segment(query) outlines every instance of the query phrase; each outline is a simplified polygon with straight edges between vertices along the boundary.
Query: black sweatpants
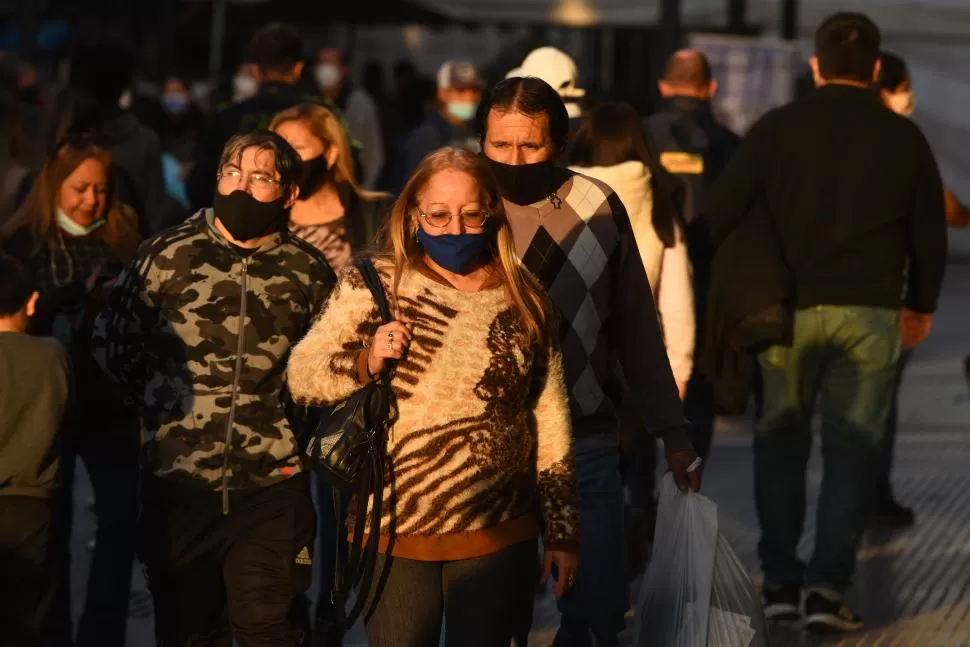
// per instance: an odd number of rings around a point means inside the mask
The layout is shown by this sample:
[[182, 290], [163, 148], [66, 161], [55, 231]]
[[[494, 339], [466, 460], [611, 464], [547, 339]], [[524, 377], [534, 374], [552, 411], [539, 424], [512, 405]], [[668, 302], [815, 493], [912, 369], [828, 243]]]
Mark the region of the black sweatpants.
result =
[[48, 644], [44, 636], [50, 621], [55, 587], [54, 572], [52, 564], [51, 538], [52, 500], [34, 497], [0, 495], [0, 647], [37, 647]]
[[438, 647], [444, 617], [446, 646], [451, 647], [508, 647], [527, 616], [531, 614], [536, 581], [539, 574], [537, 540], [529, 540], [479, 558], [444, 562], [434, 562], [379, 556], [375, 573], [377, 602], [368, 604], [366, 623], [369, 647]]
[[158, 478], [147, 478], [143, 486], [142, 556], [155, 606], [155, 632], [160, 644], [170, 647], [212, 645], [229, 647], [233, 639], [241, 647], [292, 647], [304, 643], [308, 629], [304, 602], [303, 595], [311, 582], [316, 523], [307, 474], [302, 474], [276, 485], [255, 491], [231, 492], [229, 515], [222, 515], [222, 494], [174, 484]]

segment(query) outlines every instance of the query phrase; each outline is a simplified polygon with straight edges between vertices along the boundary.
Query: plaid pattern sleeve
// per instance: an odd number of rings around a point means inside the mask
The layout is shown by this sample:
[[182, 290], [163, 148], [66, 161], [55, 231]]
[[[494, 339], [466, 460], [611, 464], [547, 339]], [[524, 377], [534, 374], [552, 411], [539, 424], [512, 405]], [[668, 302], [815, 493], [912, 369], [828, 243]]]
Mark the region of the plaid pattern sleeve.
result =
[[643, 400], [642, 412], [651, 429], [659, 434], [685, 424], [665, 349], [647, 277], [636, 248], [629, 219], [618, 196], [604, 183], [564, 170], [570, 175], [551, 199], [527, 206], [505, 202], [520, 260], [543, 284], [560, 314], [560, 339], [574, 432], [577, 438], [603, 433], [615, 433], [614, 401], [619, 389], [614, 371], [614, 359], [619, 358], [636, 400]]

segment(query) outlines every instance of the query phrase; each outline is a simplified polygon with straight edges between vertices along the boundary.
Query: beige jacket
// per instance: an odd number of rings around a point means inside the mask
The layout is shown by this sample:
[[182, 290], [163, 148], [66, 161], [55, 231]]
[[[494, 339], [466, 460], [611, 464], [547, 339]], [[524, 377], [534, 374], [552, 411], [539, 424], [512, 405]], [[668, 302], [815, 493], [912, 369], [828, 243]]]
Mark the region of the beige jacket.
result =
[[608, 167], [572, 167], [571, 170], [604, 182], [617, 193], [628, 213], [643, 264], [648, 276], [661, 321], [668, 356], [675, 379], [679, 387], [685, 386], [692, 372], [695, 341], [695, 313], [691, 271], [683, 233], [678, 226], [676, 245], [666, 249], [653, 227], [652, 220], [653, 201], [650, 171], [640, 162], [630, 161]]

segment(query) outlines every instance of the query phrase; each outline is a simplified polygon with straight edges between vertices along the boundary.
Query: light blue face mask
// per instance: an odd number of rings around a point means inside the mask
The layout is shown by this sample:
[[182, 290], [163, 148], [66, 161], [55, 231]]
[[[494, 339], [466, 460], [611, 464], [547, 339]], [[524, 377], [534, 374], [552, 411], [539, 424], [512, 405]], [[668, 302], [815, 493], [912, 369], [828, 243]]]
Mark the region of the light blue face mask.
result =
[[106, 221], [103, 217], [99, 219], [87, 226], [83, 226], [77, 223], [64, 213], [62, 209], [58, 208], [56, 212], [56, 217], [57, 223], [61, 230], [70, 235], [76, 237], [83, 237], [92, 233], [104, 225]]
[[446, 106], [447, 112], [460, 121], [465, 122], [470, 122], [475, 116], [478, 106], [477, 102], [471, 101], [449, 101]]

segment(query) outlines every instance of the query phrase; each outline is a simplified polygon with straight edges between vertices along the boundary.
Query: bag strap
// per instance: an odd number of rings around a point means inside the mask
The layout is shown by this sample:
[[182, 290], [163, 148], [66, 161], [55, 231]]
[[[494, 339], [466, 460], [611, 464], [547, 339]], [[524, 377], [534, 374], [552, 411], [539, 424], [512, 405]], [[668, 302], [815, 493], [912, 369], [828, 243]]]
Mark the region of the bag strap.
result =
[[386, 324], [393, 321], [390, 310], [385, 291], [382, 283], [370, 257], [361, 257], [355, 261], [355, 265], [360, 272], [376, 303], [383, 323]]
[[[344, 632], [349, 631], [358, 618], [366, 612], [368, 602], [376, 603], [376, 599], [369, 600], [374, 584], [380, 537], [380, 527], [383, 508], [383, 491], [384, 487], [383, 464], [376, 451], [372, 449], [365, 460], [367, 464], [363, 472], [360, 490], [357, 495], [357, 507], [354, 534], [346, 564], [342, 562], [338, 549], [334, 588], [331, 599], [338, 616], [338, 623]], [[356, 587], [356, 599], [353, 607], [348, 614], [345, 607], [350, 591]], [[335, 491], [334, 504], [339, 519], [340, 501]], [[373, 500], [369, 517], [367, 508], [369, 500]], [[366, 533], [367, 539], [366, 546], [363, 539]]]

